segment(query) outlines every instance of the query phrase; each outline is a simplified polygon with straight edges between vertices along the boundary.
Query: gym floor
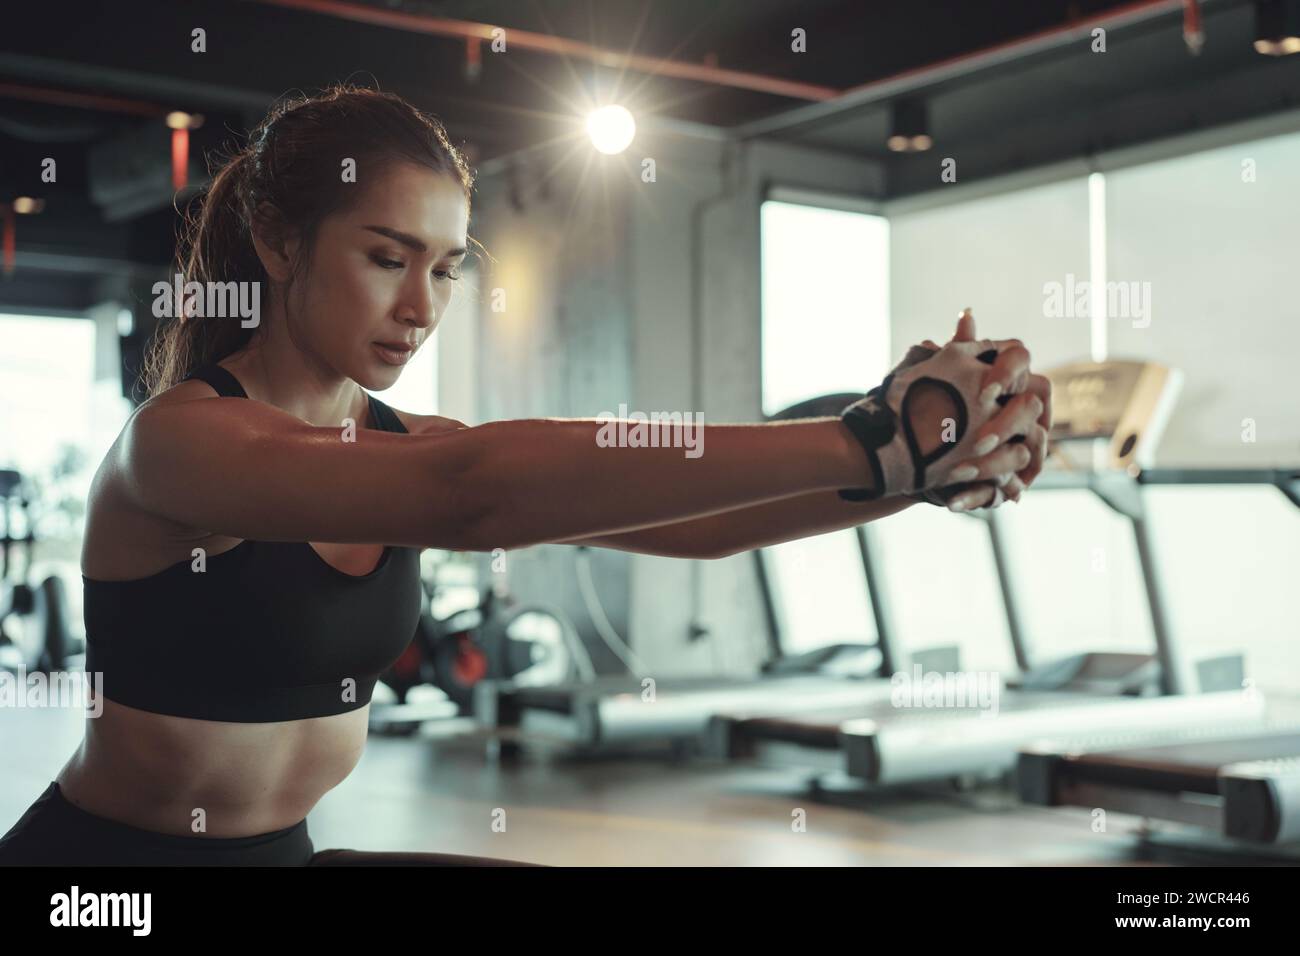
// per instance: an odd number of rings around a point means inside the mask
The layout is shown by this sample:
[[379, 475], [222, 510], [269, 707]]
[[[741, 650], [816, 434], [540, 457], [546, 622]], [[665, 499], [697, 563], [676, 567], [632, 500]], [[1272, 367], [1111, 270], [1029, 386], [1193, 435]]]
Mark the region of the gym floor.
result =
[[[799, 770], [741, 769], [696, 761], [678, 762], [667, 757], [578, 758], [531, 746], [518, 756], [490, 759], [486, 742], [461, 722], [427, 724], [418, 737], [370, 736], [366, 754], [351, 776], [323, 799], [307, 820], [317, 849], [404, 850], [491, 856], [562, 866], [708, 866], [1115, 865], [1133, 861], [1135, 818], [1113, 816], [1108, 833], [1093, 833], [1087, 811], [1023, 807], [993, 787], [964, 793], [936, 790], [812, 797]], [[83, 716], [75, 710], [46, 708], [12, 710], [0, 759], [0, 819], [15, 821], [55, 776], [81, 740]], [[797, 833], [791, 823], [798, 808], [806, 811], [804, 831]], [[504, 810], [505, 832], [493, 832], [494, 811]]]

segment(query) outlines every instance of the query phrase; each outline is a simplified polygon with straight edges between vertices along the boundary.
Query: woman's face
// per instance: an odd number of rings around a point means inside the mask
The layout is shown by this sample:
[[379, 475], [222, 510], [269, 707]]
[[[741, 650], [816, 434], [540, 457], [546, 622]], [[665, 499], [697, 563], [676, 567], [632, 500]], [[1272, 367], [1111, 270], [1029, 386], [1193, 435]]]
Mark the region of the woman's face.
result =
[[468, 217], [467, 199], [461, 186], [451, 176], [406, 162], [396, 162], [367, 185], [363, 168], [358, 171], [358, 187], [365, 191], [347, 211], [327, 217], [319, 229], [307, 281], [294, 284], [290, 326], [294, 339], [302, 338], [323, 362], [371, 391], [381, 391], [396, 383], [404, 364], [431, 335], [447, 307], [466, 252]]

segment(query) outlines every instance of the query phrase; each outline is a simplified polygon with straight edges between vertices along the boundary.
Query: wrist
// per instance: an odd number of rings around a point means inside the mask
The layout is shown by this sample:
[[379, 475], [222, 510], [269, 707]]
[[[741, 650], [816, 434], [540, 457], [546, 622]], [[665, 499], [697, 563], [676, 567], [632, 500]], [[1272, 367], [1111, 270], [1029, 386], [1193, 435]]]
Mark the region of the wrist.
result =
[[869, 455], [862, 443], [842, 420], [834, 423], [835, 446], [836, 452], [833, 457], [838, 472], [834, 480], [834, 486], [838, 489], [851, 492], [867, 492], [869, 497], [875, 497], [877, 485]]

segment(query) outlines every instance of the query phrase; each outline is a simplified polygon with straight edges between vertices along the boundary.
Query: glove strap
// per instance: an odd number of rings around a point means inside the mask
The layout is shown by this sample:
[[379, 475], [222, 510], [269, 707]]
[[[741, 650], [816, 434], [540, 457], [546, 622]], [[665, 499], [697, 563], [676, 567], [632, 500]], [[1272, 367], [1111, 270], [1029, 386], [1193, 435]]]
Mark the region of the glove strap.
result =
[[[838, 493], [843, 500], [859, 502], [879, 499], [892, 491], [886, 487], [885, 473], [879, 457], [879, 450], [893, 443], [899, 431], [899, 415], [883, 400], [894, 378], [891, 374], [879, 388], [871, 390], [863, 401], [855, 403], [845, 410], [841, 419], [866, 452], [873, 480], [873, 489], [842, 489]], [[926, 377], [910, 383], [901, 400], [902, 435], [905, 448], [896, 449], [895, 454], [905, 450], [910, 459], [912, 470], [911, 489], [926, 489], [926, 469], [951, 451], [957, 443], [943, 443], [928, 455], [922, 455], [911, 421], [910, 402], [915, 388], [924, 383], [939, 387], [948, 393], [954, 405], [958, 442], [965, 433], [969, 423], [969, 413], [960, 391], [944, 380]], [[896, 492], [904, 489], [891, 489]]]

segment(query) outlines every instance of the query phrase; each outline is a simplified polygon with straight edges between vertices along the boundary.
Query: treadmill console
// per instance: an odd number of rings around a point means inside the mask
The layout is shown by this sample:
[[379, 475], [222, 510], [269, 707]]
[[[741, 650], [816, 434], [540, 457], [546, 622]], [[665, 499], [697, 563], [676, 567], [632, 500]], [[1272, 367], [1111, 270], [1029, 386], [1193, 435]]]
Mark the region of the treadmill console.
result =
[[1081, 462], [1084, 469], [1126, 470], [1149, 467], [1181, 386], [1181, 371], [1151, 362], [1113, 360], [1104, 362], [1074, 362], [1045, 372], [1052, 384], [1053, 422], [1051, 440], [1056, 445], [1102, 440], [1107, 443], [1104, 462]]

